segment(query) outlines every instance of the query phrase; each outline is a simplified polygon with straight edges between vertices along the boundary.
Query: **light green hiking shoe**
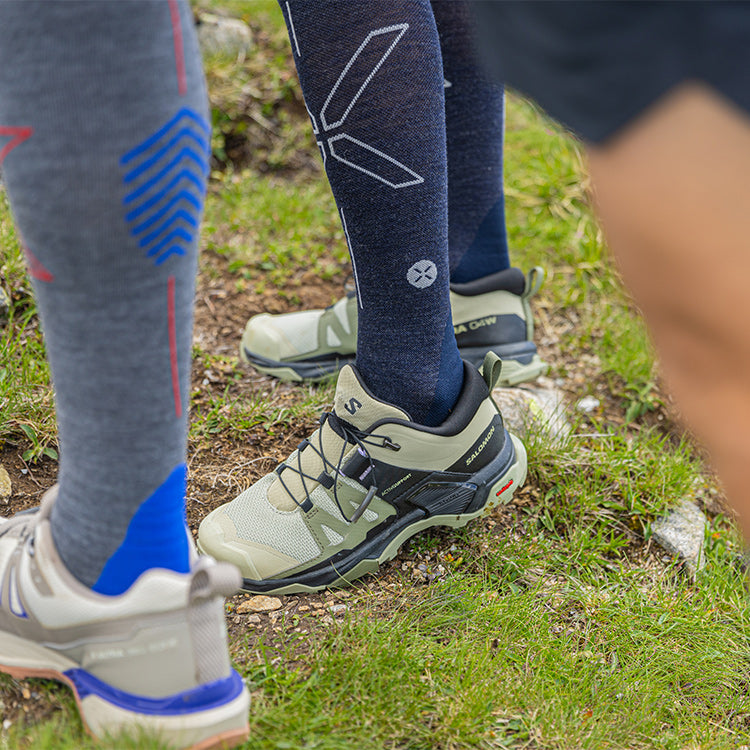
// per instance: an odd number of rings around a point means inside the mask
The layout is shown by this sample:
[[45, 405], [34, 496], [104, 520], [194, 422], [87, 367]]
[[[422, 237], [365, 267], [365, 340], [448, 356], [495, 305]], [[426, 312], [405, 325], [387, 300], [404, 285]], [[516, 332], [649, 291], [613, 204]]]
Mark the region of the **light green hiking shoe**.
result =
[[[534, 325], [529, 300], [539, 290], [544, 278], [544, 271], [536, 266], [526, 277], [519, 269], [513, 268], [468, 283], [451, 285], [450, 297], [456, 338], [461, 358], [479, 368], [489, 350], [498, 355], [504, 362], [499, 385], [508, 386], [531, 380], [547, 371], [547, 365], [540, 358], [533, 340]], [[353, 292], [326, 309], [297, 312], [276, 315], [262, 314], [252, 317], [247, 323], [240, 347], [240, 357], [262, 372], [287, 381], [314, 382], [324, 379], [356, 359], [357, 301]]]
[[329, 586], [341, 586], [377, 569], [381, 563], [394, 557], [402, 543], [418, 532], [433, 526], [461, 527], [501, 503], [507, 503], [526, 477], [526, 452], [521, 442], [506, 431], [500, 414], [489, 394], [499, 375], [501, 360], [489, 353], [481, 374], [471, 366], [465, 366], [464, 387], [455, 408], [443, 424], [433, 429], [413, 423], [403, 410], [377, 399], [367, 390], [354, 366], [348, 364], [340, 371], [333, 412], [322, 415], [319, 429], [284, 462], [232, 501], [209, 514], [199, 527], [198, 546], [202, 551], [240, 567], [245, 591], [281, 594], [316, 591]]

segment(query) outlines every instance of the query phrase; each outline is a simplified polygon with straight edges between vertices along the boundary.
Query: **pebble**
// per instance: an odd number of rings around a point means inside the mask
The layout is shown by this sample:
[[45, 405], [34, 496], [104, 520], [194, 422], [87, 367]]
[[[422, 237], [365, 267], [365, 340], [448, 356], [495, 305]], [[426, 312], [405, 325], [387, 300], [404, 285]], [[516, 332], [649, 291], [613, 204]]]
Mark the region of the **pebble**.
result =
[[500, 410], [507, 427], [522, 438], [531, 431], [538, 430], [554, 442], [564, 441], [571, 434], [571, 427], [565, 416], [565, 404], [562, 391], [552, 386], [542, 388], [538, 387], [523, 386], [510, 388], [494, 388], [492, 396]]
[[584, 413], [588, 414], [599, 408], [600, 404], [600, 400], [592, 396], [586, 396], [579, 400], [576, 408], [580, 411]]
[[306, 612], [310, 611], [310, 607], [306, 605], [302, 605], [297, 608], [298, 613], [299, 612]]
[[261, 623], [261, 619], [259, 615], [255, 614], [250, 614], [245, 620], [246, 623], [256, 625]]
[[328, 609], [334, 615], [341, 615], [345, 613], [348, 609], [347, 605], [343, 604], [335, 604]]
[[201, 50], [205, 53], [222, 53], [232, 55], [243, 55], [251, 50], [253, 43], [252, 32], [248, 25], [239, 19], [225, 17], [209, 13], [203, 12], [198, 16], [197, 32]]
[[281, 609], [282, 605], [281, 600], [275, 597], [270, 597], [262, 595], [258, 595], [250, 598], [240, 603], [236, 608], [236, 612], [240, 614], [244, 614], [252, 612], [269, 612]]
[[10, 499], [12, 488], [10, 477], [6, 469], [0, 463], [0, 504], [7, 505]]
[[657, 543], [671, 555], [676, 556], [683, 560], [687, 571], [692, 576], [704, 566], [703, 553], [703, 543], [707, 520], [703, 512], [692, 501], [684, 500], [666, 516], [655, 521], [652, 526], [653, 538]]

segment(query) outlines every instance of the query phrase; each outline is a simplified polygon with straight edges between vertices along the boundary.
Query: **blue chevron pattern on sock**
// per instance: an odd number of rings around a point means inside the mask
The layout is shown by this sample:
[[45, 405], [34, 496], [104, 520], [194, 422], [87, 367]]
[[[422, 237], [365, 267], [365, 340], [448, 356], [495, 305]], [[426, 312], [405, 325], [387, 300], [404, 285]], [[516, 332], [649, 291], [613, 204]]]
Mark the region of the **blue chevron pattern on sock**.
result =
[[123, 179], [126, 191], [123, 203], [126, 211], [125, 219], [146, 256], [159, 266], [173, 256], [184, 256], [191, 244], [196, 241], [209, 169], [210, 143], [210, 127], [204, 118], [191, 109], [183, 108], [166, 124], [121, 158], [121, 166], [126, 170]]

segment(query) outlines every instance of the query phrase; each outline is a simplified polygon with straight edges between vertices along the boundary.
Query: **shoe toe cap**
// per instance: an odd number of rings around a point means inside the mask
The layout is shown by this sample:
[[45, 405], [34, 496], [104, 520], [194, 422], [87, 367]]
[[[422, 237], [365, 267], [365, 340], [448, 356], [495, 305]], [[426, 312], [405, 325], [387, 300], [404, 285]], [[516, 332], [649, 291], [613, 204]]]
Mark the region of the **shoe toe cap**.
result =
[[276, 576], [299, 565], [299, 561], [267, 545], [241, 538], [233, 521], [223, 511], [224, 505], [207, 516], [200, 525], [198, 537], [200, 550], [218, 560], [232, 563], [238, 567], [243, 577], [249, 580], [261, 580]]
[[275, 325], [274, 316], [265, 313], [253, 317], [248, 322], [245, 328], [242, 339], [242, 346], [247, 351], [267, 359], [278, 361], [295, 353], [291, 345], [280, 328]]

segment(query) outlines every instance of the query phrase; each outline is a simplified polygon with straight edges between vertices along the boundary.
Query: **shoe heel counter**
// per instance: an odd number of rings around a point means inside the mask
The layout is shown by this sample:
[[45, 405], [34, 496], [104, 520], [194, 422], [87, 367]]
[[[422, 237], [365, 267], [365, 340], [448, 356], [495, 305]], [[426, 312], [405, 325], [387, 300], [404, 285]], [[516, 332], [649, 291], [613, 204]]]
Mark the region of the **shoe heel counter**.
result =
[[128, 623], [130, 632], [124, 632], [116, 640], [111, 636], [112, 626], [109, 622], [109, 631], [99, 639], [90, 640], [79, 649], [66, 649], [66, 653], [79, 663], [82, 669], [96, 679], [118, 690], [131, 694], [155, 698], [171, 695], [184, 690], [186, 686], [197, 686], [197, 667], [194, 648], [186, 648], [186, 644], [192, 644], [191, 630], [184, 611], [175, 612], [138, 618], [138, 622]]
[[466, 297], [451, 292], [451, 301], [455, 336], [459, 347], [505, 344], [525, 341], [528, 328], [528, 305], [522, 297], [505, 290], [494, 290], [476, 296]]
[[236, 567], [227, 563], [218, 563], [208, 557], [202, 557], [196, 567], [190, 587], [188, 609], [188, 620], [197, 679], [200, 684], [216, 681], [225, 677], [232, 671], [228, 653], [228, 642], [224, 609], [224, 597], [230, 596], [238, 590], [241, 584], [241, 576]]
[[196, 677], [198, 684], [210, 683], [224, 678], [232, 671], [228, 653], [228, 641], [224, 610], [224, 598], [220, 597], [190, 606], [188, 618], [192, 647], [192, 654], [195, 665]]

